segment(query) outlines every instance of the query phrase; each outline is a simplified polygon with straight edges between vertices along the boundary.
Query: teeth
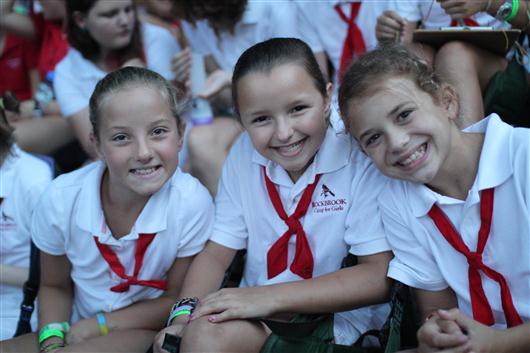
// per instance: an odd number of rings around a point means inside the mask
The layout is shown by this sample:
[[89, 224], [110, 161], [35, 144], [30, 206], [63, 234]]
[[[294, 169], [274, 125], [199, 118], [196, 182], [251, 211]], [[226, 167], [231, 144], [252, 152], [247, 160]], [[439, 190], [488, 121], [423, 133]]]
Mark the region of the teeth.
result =
[[147, 175], [154, 172], [157, 169], [154, 167], [150, 167], [152, 168], [142, 168], [134, 169], [131, 171], [135, 174], [142, 175]]
[[279, 151], [282, 152], [287, 153], [291, 152], [295, 150], [302, 144], [303, 140], [300, 141], [295, 143], [287, 146], [279, 147], [278, 148]]
[[398, 162], [398, 164], [405, 167], [410, 165], [420, 158], [424, 155], [426, 149], [426, 145], [424, 144], [423, 144], [411, 155], [406, 159], [402, 161]]

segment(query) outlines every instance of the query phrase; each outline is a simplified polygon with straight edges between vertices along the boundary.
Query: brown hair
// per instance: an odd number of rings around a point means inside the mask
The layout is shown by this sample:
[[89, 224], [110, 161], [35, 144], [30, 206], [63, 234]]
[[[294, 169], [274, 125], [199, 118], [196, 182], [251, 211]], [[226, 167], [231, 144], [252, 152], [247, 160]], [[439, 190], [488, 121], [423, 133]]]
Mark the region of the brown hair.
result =
[[172, 115], [176, 119], [180, 134], [183, 126], [180, 115], [180, 105], [177, 98], [179, 96], [174, 86], [157, 73], [148, 69], [130, 66], [132, 67], [125, 67], [110, 73], [98, 82], [90, 98], [89, 105], [89, 116], [95, 138], [98, 139], [98, 131], [101, 109], [108, 96], [119, 90], [137, 85], [152, 88], [158, 90], [164, 99], [166, 99]]
[[216, 34], [218, 36], [220, 31], [225, 30], [233, 33], [236, 25], [241, 19], [245, 10], [248, 0], [173, 0], [174, 13], [181, 15], [186, 20], [192, 23], [201, 20], [206, 20], [211, 26]]
[[273, 38], [254, 45], [246, 50], [240, 57], [235, 66], [232, 79], [232, 95], [235, 111], [238, 112], [237, 85], [240, 79], [250, 73], [259, 72], [269, 73], [274, 68], [283, 64], [293, 63], [298, 64], [305, 69], [307, 73], [312, 79], [317, 89], [324, 97], [327, 95], [326, 82], [314, 55], [312, 51], [306, 43], [301, 40], [294, 38]]
[[2, 164], [6, 157], [10, 153], [13, 142], [14, 144], [13, 133], [14, 129], [9, 124], [6, 116], [5, 111], [19, 113], [19, 108], [20, 104], [14, 95], [11, 92], [7, 91], [0, 97], [0, 165]]
[[[92, 61], [97, 60], [101, 51], [100, 44], [90, 35], [88, 31], [79, 27], [74, 18], [74, 13], [78, 12], [86, 16], [96, 2], [105, 0], [66, 0], [67, 31], [68, 41], [71, 46], [80, 52], [85, 59]], [[125, 62], [133, 58], [141, 58], [145, 63], [145, 55], [143, 50], [143, 46], [140, 29], [141, 26], [137, 16], [137, 13], [134, 1], [132, 1], [132, 5], [135, 18], [135, 24], [130, 43], [125, 47], [115, 51], [114, 56], [116, 59], [116, 67], [120, 67]]]
[[419, 88], [432, 96], [438, 102], [442, 82], [429, 65], [420, 59], [404, 46], [399, 44], [394, 45], [387, 45], [376, 49], [364, 55], [358, 60], [351, 65], [344, 75], [339, 91], [339, 106], [342, 118], [346, 127], [349, 128], [349, 122], [346, 116], [351, 101], [355, 99], [370, 96], [382, 81], [391, 77], [400, 76], [404, 76], [409, 78], [417, 84]]

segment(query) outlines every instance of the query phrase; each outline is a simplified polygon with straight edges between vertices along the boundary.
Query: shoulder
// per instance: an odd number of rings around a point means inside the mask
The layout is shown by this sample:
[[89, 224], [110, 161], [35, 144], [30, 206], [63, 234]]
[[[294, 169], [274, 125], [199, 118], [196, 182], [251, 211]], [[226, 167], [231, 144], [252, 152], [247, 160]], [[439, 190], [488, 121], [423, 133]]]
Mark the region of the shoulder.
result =
[[77, 50], [73, 48], [69, 48], [69, 49], [65, 57], [56, 65], [55, 70], [55, 74], [64, 75], [70, 74], [75, 72], [76, 66], [81, 65], [86, 61], [82, 56]]
[[213, 202], [208, 190], [199, 182], [199, 180], [187, 173], [182, 172], [180, 169], [177, 169], [169, 181], [170, 200], [179, 200], [187, 208], [196, 206], [197, 208]]
[[174, 41], [174, 39], [170, 32], [165, 28], [145, 21], [141, 21], [141, 26], [144, 37], [145, 44], [149, 44], [153, 40], [163, 40]]
[[[52, 167], [44, 161], [23, 151], [16, 146], [13, 146], [12, 150], [12, 154], [9, 158], [8, 162], [10, 166], [11, 172], [4, 172], [4, 168], [2, 168], [2, 182], [7, 182], [14, 186], [16, 185], [17, 192], [21, 192], [22, 194], [32, 198], [36, 197], [45, 189], [52, 179]], [[12, 180], [4, 180], [7, 178]]]

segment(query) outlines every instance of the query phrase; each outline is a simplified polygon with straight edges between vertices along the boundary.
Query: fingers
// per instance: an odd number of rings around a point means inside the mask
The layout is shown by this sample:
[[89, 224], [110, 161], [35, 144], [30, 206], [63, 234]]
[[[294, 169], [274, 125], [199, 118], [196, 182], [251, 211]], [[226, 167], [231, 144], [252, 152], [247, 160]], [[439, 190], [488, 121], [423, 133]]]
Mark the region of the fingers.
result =
[[175, 79], [178, 81], [185, 82], [190, 80], [190, 76], [192, 60], [191, 49], [187, 48], [175, 55], [171, 61], [171, 69], [175, 75]]
[[[419, 351], [429, 352], [439, 348], [452, 348], [459, 347], [468, 342], [468, 338], [460, 329], [456, 322], [445, 320], [436, 316], [424, 323], [418, 332], [418, 340], [425, 349]], [[430, 349], [426, 349], [427, 346]]]
[[392, 11], [385, 11], [382, 15], [377, 18], [376, 31], [376, 36], [379, 41], [392, 40], [396, 39], [396, 34], [399, 35], [403, 30], [405, 23], [404, 19], [402, 18], [396, 13]]
[[220, 91], [226, 87], [230, 86], [231, 82], [231, 75], [224, 71], [220, 70], [216, 70], [211, 74], [209, 75], [204, 84], [204, 88], [202, 92], [198, 93], [197, 96], [201, 98], [209, 99], [217, 95]]

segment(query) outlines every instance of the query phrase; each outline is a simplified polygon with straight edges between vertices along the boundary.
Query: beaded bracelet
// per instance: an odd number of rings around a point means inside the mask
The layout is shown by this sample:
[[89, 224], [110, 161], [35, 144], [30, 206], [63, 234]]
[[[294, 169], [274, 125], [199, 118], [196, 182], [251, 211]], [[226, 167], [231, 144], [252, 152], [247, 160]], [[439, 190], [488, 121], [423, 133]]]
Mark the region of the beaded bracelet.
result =
[[40, 348], [39, 353], [47, 353], [58, 348], [62, 348], [66, 346], [65, 345], [64, 343], [52, 343], [50, 344]]

